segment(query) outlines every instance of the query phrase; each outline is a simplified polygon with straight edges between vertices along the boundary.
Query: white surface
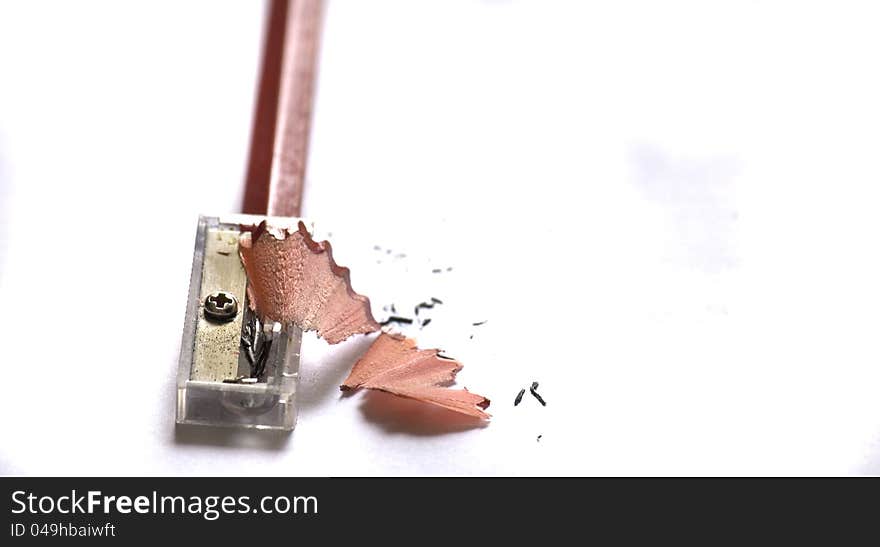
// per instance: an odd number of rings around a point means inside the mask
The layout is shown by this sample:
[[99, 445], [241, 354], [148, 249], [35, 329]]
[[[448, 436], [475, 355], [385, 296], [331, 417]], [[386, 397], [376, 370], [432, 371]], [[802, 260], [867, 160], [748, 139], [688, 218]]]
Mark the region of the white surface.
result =
[[[400, 309], [432, 295], [445, 300], [421, 335], [424, 345], [439, 344], [466, 364], [459, 382], [492, 398], [493, 423], [484, 429], [433, 428], [414, 419], [402, 419], [384, 401], [362, 394], [340, 400], [336, 387], [368, 339], [329, 350], [316, 338], [306, 341], [299, 426], [291, 437], [236, 435], [214, 430], [175, 432], [173, 417], [176, 365], [197, 213], [236, 210], [245, 165], [262, 23], [262, 5], [245, 3], [3, 3], [0, 8], [0, 279], [3, 395], [0, 399], [0, 472], [24, 474], [409, 475], [436, 474], [880, 474], [880, 307], [877, 203], [880, 85], [875, 67], [880, 44], [873, 4], [776, 2], [333, 1], [326, 26], [305, 213], [332, 234], [338, 262], [352, 267], [355, 289], [371, 296], [377, 314], [392, 300]], [[543, 409], [529, 396], [514, 409], [513, 395], [536, 378], [549, 405]], [[376, 262], [387, 247], [408, 257]]]

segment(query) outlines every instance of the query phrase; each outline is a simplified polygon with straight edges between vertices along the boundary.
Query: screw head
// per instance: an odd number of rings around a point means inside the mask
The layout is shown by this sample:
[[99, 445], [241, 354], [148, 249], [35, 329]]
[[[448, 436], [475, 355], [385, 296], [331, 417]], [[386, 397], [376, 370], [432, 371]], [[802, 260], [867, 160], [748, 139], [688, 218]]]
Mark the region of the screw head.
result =
[[226, 322], [235, 318], [238, 312], [238, 302], [233, 294], [223, 291], [212, 292], [205, 300], [204, 305], [204, 310], [205, 318], [217, 322]]

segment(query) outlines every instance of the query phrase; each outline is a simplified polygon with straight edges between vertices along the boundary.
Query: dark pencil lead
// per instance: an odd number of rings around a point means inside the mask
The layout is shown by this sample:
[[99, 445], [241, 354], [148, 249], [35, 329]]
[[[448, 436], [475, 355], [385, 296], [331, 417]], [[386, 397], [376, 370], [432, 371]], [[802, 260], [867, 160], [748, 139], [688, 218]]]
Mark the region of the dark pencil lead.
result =
[[483, 320], [483, 321], [472, 323], [473, 326], [480, 326], [488, 322], [486, 321], [488, 320]]
[[432, 320], [431, 318], [427, 318], [429, 319], [425, 319], [421, 324], [420, 328], [423, 328], [429, 324]]
[[525, 389], [521, 389], [517, 395], [514, 402], [514, 406], [517, 406], [521, 401], [524, 395], [525, 391]]
[[536, 440], [539, 442], [541, 440], [542, 436], [540, 433], [539, 435], [538, 435]]
[[430, 302], [424, 302], [424, 301], [420, 303], [415, 306], [414, 311], [415, 315], [418, 315], [421, 308], [432, 309], [437, 304], [442, 304], [442, 302], [437, 299], [432, 297]]
[[379, 323], [379, 324], [383, 326], [387, 325], [391, 323], [411, 324], [413, 323], [413, 319], [403, 317], [395, 316], [391, 316], [384, 321]]
[[254, 378], [260, 378], [264, 374], [269, 353], [273, 340], [269, 339], [264, 341], [260, 349], [259, 355], [257, 357], [257, 361], [252, 376]]
[[432, 273], [441, 273], [442, 271], [442, 269], [432, 269]]
[[542, 397], [538, 394], [536, 390], [538, 386], [538, 382], [533, 382], [530, 388], [530, 393], [543, 405], [541, 406], [546, 406], [546, 403]]
[[436, 355], [439, 358], [450, 360], [455, 360], [453, 357], [449, 356], [443, 354], [438, 352]]

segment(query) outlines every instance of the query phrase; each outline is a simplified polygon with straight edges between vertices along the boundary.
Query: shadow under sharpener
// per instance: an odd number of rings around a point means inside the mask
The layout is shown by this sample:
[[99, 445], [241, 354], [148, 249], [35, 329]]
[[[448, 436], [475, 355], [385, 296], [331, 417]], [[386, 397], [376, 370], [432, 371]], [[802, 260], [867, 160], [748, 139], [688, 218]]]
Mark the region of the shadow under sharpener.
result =
[[[296, 396], [302, 331], [294, 325], [285, 327], [278, 323], [262, 324], [250, 308], [247, 293], [248, 279], [239, 256], [240, 225], [258, 224], [267, 217], [251, 215], [230, 215], [226, 217], [199, 217], [187, 307], [180, 354], [177, 388], [177, 423], [287, 431], [293, 430], [296, 422]], [[289, 223], [298, 219], [282, 219]]]

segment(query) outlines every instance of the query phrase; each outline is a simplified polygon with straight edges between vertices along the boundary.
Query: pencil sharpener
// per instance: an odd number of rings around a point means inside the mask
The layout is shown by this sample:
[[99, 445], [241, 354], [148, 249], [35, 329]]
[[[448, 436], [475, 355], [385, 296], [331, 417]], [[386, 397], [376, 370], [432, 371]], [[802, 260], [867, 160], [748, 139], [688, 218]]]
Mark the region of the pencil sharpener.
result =
[[[230, 215], [226, 216], [201, 216], [198, 221], [192, 269], [178, 368], [176, 423], [290, 431], [296, 423], [296, 395], [302, 333], [298, 327], [273, 322], [264, 325], [251, 309], [247, 288], [248, 279], [239, 254], [239, 239], [242, 225], [256, 224], [268, 218], [255, 215]], [[295, 223], [298, 219], [273, 219], [272, 224]]]

